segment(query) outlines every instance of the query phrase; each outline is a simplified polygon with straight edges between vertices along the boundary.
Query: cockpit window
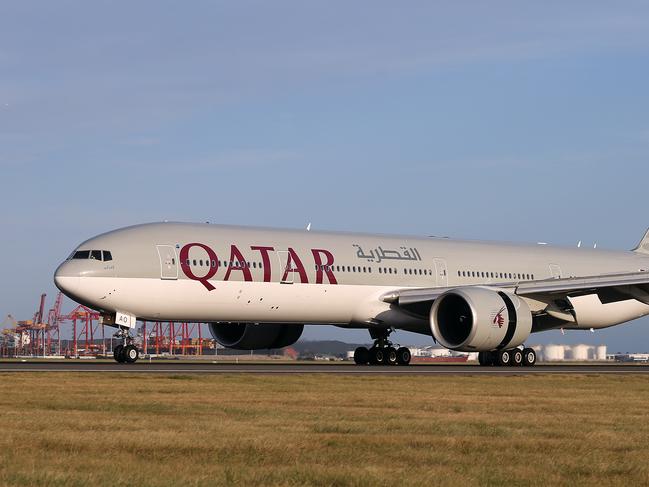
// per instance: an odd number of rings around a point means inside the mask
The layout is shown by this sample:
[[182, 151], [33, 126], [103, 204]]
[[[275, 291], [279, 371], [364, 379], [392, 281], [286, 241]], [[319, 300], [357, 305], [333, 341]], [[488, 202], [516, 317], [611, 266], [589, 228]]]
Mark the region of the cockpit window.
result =
[[112, 261], [112, 255], [110, 251], [103, 250], [80, 250], [73, 253], [70, 259], [86, 259], [104, 261]]

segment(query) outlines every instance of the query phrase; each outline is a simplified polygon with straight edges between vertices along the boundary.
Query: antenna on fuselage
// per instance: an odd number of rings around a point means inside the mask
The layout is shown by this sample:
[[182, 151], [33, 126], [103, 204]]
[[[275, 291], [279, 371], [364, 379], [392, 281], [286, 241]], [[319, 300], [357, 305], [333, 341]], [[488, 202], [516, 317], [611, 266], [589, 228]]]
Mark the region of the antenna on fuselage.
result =
[[580, 248], [582, 243], [582, 241], [580, 240], [577, 245], [577, 248]]
[[311, 222], [309, 222], [306, 228], [306, 231], [310, 231], [311, 227]]

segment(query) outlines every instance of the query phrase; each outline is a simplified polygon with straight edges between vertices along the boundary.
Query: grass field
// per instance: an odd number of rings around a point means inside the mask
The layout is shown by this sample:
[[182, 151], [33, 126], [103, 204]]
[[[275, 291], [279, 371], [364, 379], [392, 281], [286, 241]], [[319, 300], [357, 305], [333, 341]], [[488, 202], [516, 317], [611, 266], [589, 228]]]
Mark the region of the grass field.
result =
[[293, 375], [289, 376], [245, 375], [230, 376], [192, 375], [180, 376], [54, 373], [14, 373], [0, 375], [0, 485], [157, 486], [198, 485], [424, 485], [649, 485], [649, 380], [641, 376], [534, 376], [502, 377]]

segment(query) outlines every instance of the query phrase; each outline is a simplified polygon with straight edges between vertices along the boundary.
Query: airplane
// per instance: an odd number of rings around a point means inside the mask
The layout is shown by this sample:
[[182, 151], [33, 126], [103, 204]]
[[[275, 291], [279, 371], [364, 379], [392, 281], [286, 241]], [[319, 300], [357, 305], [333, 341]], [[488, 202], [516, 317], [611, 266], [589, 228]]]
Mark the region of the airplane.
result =
[[360, 365], [408, 365], [412, 357], [408, 348], [395, 346], [389, 338], [396, 329], [430, 336], [435, 342], [453, 351], [478, 352], [479, 363], [484, 366], [535, 365], [537, 358], [534, 349], [524, 346], [531, 334], [553, 329], [593, 330], [623, 323], [649, 314], [649, 229], [635, 250], [629, 251], [557, 247], [545, 244], [522, 244], [458, 240], [442, 237], [421, 237], [280, 229], [209, 224], [165, 222], [124, 227], [92, 238], [79, 245], [55, 271], [54, 283], [68, 297], [101, 313], [101, 323], [115, 327], [121, 344], [114, 349], [114, 359], [121, 363], [134, 363], [140, 356], [131, 334], [137, 320], [200, 322], [208, 323], [211, 334], [221, 346], [242, 350], [282, 348], [298, 341], [306, 325], [331, 325], [343, 328], [367, 329], [374, 344], [356, 348], [353, 361]]

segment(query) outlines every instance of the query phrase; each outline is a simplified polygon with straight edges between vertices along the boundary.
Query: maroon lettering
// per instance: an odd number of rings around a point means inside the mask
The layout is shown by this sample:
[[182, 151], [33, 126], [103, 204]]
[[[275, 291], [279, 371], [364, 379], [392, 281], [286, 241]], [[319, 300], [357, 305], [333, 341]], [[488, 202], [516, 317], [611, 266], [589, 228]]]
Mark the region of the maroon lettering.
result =
[[255, 251], [259, 251], [261, 254], [264, 272], [264, 276], [263, 278], [264, 282], [271, 282], [271, 266], [269, 252], [274, 250], [274, 247], [255, 246], [251, 246], [251, 250]]
[[301, 261], [293, 249], [289, 247], [288, 250], [288, 255], [286, 265], [282, 279], [282, 281], [286, 281], [289, 273], [291, 272], [295, 272], [299, 273], [301, 283], [308, 283], [308, 279], [306, 271], [303, 266]]
[[241, 271], [246, 282], [252, 281], [252, 277], [251, 272], [247, 265], [247, 263], [238, 248], [233, 244], [231, 247], [230, 264], [227, 268], [227, 272], [223, 280], [228, 281], [232, 271]]
[[[200, 282], [209, 292], [216, 288], [208, 281], [216, 274], [219, 264], [218, 258], [215, 252], [209, 247], [200, 243], [188, 243], [180, 250], [180, 259], [181, 269], [188, 278]], [[203, 276], [196, 276], [189, 264], [189, 252], [192, 247], [199, 247], [206, 251], [210, 260], [207, 273]], [[212, 263], [216, 263], [213, 267]]]
[[[337, 284], [337, 281], [333, 273], [334, 256], [328, 250], [322, 249], [310, 249], [313, 255], [316, 268], [316, 284], [322, 284], [324, 275], [325, 273], [330, 284]], [[326, 259], [324, 263], [320, 255], [324, 255]]]

